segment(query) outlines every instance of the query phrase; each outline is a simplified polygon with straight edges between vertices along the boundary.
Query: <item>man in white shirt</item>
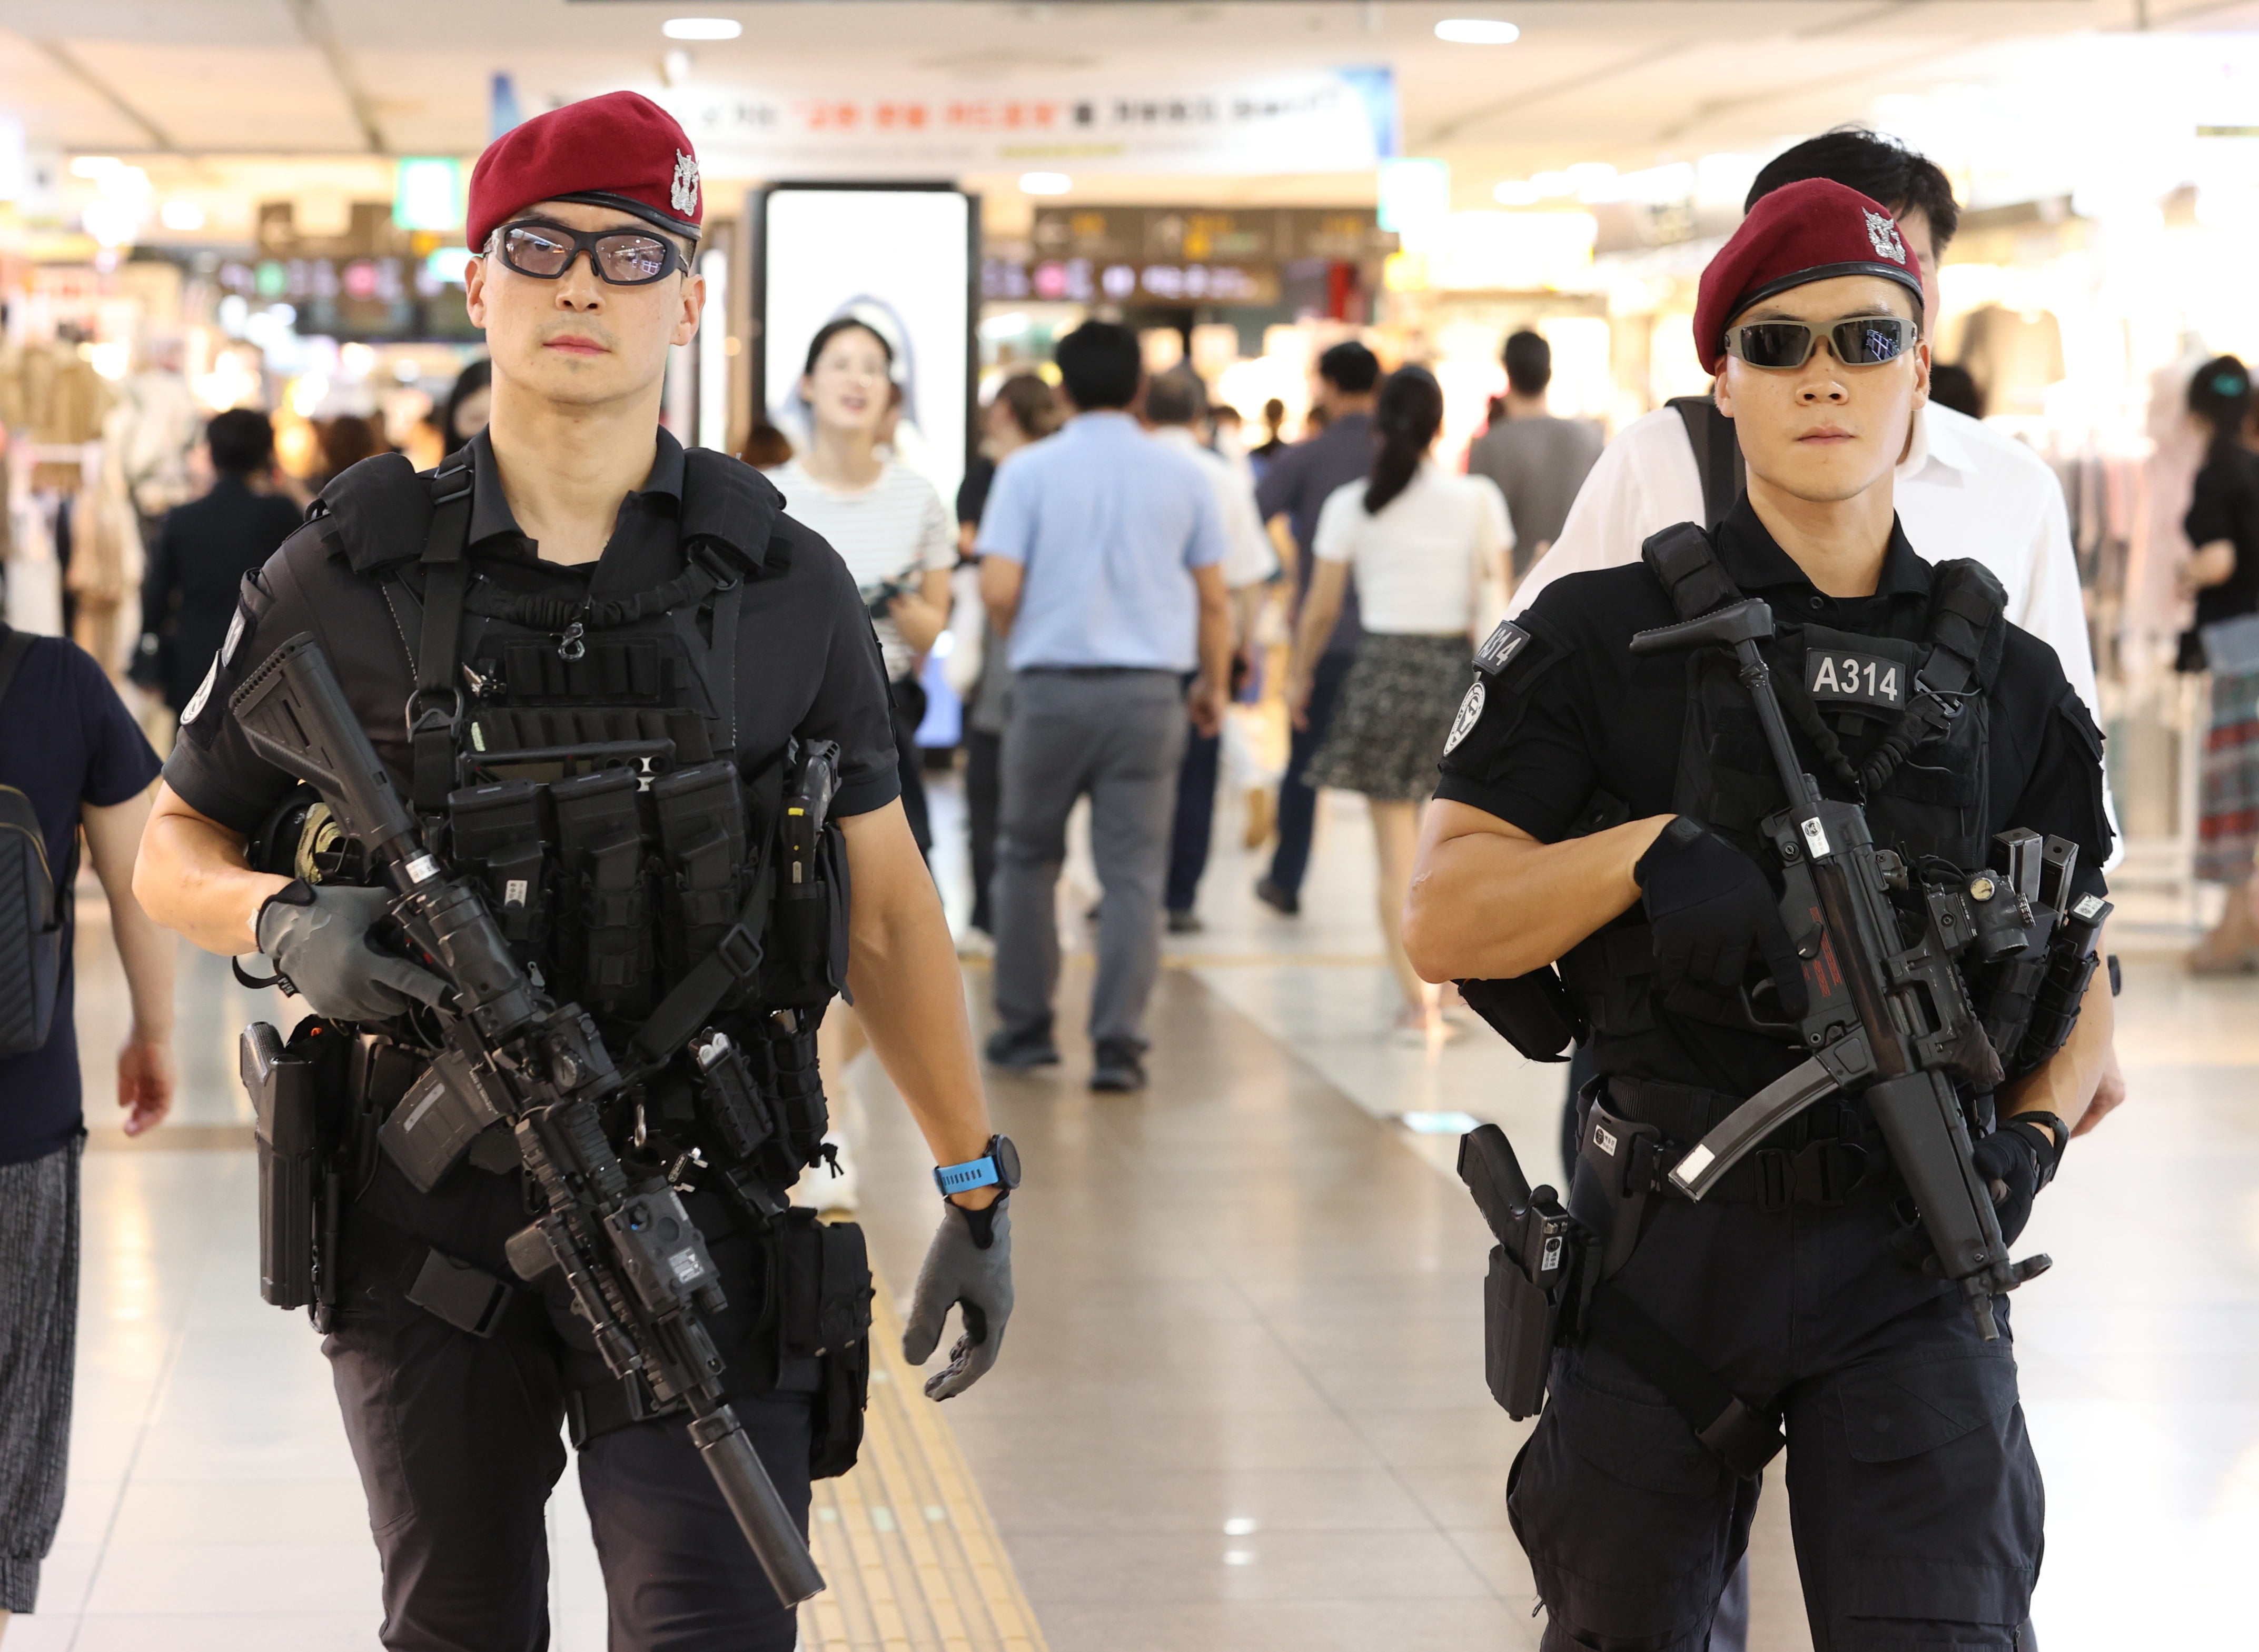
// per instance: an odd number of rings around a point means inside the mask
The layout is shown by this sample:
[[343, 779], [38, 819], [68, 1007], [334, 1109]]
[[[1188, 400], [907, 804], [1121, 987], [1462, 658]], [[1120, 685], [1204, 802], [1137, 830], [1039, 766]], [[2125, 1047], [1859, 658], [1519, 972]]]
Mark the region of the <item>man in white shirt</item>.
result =
[[[1156, 377], [1147, 387], [1144, 417], [1153, 440], [1189, 456], [1211, 479], [1223, 528], [1227, 550], [1221, 571], [1232, 600], [1236, 689], [1265, 587], [1280, 569], [1276, 549], [1263, 528], [1250, 479], [1240, 466], [1201, 444], [1195, 427], [1208, 413], [1205, 388], [1196, 374], [1183, 369]], [[1165, 895], [1168, 929], [1178, 934], [1198, 932], [1201, 925], [1194, 908], [1199, 884], [1208, 857], [1220, 762], [1221, 734], [1203, 736], [1195, 729], [1189, 735], [1179, 775]]]
[[[2092, 652], [2062, 487], [2045, 463], [2024, 444], [1931, 401], [1920, 408], [1894, 478], [1894, 502], [1908, 541], [1930, 563], [1967, 557], [1984, 563], [2006, 587], [2008, 618], [2054, 648], [2067, 679], [2093, 710], [2098, 705]], [[1667, 406], [1631, 423], [1607, 446], [1582, 487], [1557, 538], [1512, 595], [1507, 615], [1519, 615], [1551, 580], [1567, 574], [1637, 561], [1646, 538], [1681, 521], [1715, 523], [1739, 492], [1740, 459], [1728, 422], [1706, 403], [1685, 414]], [[1759, 171], [1744, 207], [1786, 184], [1814, 177], [1844, 183], [1891, 208], [1907, 249], [1918, 257], [1926, 318], [1941, 313], [1936, 262], [1958, 225], [1958, 210], [1949, 179], [1935, 163], [1878, 133], [1847, 126], [1786, 149]], [[1712, 1631], [1709, 1652], [1738, 1652], [1746, 1643], [1749, 1585], [1746, 1562], [1730, 1583]], [[2126, 1099], [2125, 1083], [2114, 1048], [2106, 1056], [2099, 1087], [2076, 1132], [2083, 1136]], [[1564, 1156], [1573, 1157], [1575, 1091], [1587, 1072], [1582, 1061], [1572, 1064]], [[1713, 496], [1707, 502], [1695, 430], [1703, 431]]]

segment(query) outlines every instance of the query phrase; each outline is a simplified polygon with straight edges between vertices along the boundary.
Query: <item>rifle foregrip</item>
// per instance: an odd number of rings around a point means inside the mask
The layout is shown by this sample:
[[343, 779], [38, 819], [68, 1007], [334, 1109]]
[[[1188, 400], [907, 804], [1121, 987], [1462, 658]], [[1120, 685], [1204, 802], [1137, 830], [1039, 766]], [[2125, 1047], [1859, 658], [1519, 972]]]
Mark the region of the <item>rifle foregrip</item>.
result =
[[732, 1511], [767, 1579], [787, 1609], [821, 1592], [827, 1585], [805, 1540], [731, 1409], [725, 1405], [690, 1422], [691, 1436]]

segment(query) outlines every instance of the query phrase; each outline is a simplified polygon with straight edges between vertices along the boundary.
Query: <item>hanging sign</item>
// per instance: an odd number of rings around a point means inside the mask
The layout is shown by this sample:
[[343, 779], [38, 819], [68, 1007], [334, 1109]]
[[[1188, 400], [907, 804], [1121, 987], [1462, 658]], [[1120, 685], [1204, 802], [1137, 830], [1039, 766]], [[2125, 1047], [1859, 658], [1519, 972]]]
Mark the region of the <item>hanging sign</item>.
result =
[[1377, 68], [1293, 73], [1222, 84], [1143, 85], [1069, 82], [1028, 92], [868, 91], [827, 96], [709, 86], [683, 86], [656, 94], [690, 135], [709, 173], [773, 177], [872, 176], [952, 178], [966, 172], [1023, 170], [1286, 174], [1370, 169], [1397, 153], [1397, 110], [1392, 70]]

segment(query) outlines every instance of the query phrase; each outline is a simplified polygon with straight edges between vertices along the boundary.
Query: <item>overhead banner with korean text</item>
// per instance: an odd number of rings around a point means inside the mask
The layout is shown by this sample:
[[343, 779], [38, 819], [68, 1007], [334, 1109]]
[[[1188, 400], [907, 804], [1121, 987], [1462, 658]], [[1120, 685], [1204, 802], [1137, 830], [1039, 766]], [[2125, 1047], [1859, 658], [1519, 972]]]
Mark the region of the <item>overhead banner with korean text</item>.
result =
[[1398, 153], [1398, 121], [1393, 72], [1385, 67], [1293, 73], [1218, 84], [1143, 85], [1068, 82], [1038, 91], [852, 91], [834, 96], [688, 85], [656, 94], [689, 132], [709, 174], [778, 178], [873, 177], [949, 178], [967, 173], [1031, 170], [1283, 174], [1368, 170]]

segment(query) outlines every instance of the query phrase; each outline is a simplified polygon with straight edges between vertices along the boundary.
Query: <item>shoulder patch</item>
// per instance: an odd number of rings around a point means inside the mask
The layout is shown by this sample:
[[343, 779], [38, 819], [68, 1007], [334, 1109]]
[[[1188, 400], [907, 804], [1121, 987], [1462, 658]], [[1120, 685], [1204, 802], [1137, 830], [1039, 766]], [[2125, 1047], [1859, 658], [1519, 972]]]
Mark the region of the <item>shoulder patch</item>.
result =
[[[1462, 699], [1443, 749], [1446, 756], [1462, 743], [1480, 720], [1486, 701], [1486, 683], [1479, 676]], [[1526, 640], [1526, 633], [1521, 635]]]
[[1474, 655], [1472, 664], [1478, 671], [1495, 674], [1505, 670], [1531, 640], [1530, 633], [1513, 621], [1503, 621], [1496, 627]]

